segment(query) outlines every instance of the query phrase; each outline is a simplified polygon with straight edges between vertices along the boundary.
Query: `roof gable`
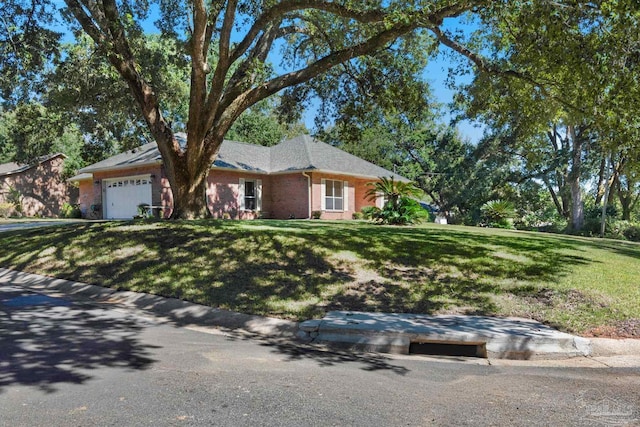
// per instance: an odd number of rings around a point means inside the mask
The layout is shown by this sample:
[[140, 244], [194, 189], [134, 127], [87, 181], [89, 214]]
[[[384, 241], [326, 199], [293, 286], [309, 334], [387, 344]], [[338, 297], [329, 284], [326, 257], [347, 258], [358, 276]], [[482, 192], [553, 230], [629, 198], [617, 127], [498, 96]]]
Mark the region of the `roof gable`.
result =
[[0, 164], [0, 176], [5, 176], [15, 174], [26, 171], [48, 161], [49, 161], [61, 156], [66, 157], [63, 153], [56, 153], [50, 155], [38, 157], [33, 163], [23, 164], [12, 162]]
[[406, 178], [333, 146], [306, 135], [302, 135], [281, 143], [274, 147], [272, 154], [272, 172], [279, 172], [287, 170], [315, 170], [355, 176], [362, 176], [374, 178], [383, 176], [388, 177], [393, 177], [407, 182]]

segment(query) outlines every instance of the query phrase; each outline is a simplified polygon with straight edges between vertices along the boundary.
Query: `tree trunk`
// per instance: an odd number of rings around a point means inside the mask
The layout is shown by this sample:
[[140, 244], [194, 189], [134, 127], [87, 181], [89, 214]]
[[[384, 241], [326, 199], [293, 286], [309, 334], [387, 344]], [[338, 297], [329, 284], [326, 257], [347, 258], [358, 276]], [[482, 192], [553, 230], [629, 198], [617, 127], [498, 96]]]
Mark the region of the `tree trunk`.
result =
[[598, 206], [600, 205], [604, 196], [606, 184], [605, 174], [606, 162], [606, 156], [603, 156], [600, 162], [599, 170], [598, 175], [598, 182], [596, 188], [597, 189], [595, 201], [595, 205]]
[[204, 178], [193, 179], [185, 178], [182, 174], [178, 174], [175, 186], [172, 184], [173, 200], [173, 211], [171, 217], [173, 219], [196, 219], [210, 217], [210, 213], [208, 209], [206, 192], [207, 186], [206, 174]]
[[626, 183], [626, 187], [624, 189], [619, 179], [617, 185], [617, 193], [618, 197], [622, 210], [622, 220], [631, 221], [631, 215], [637, 203], [640, 198], [640, 194], [634, 194], [633, 187], [634, 189], [634, 183], [629, 181], [630, 179], [627, 175]]
[[609, 178], [608, 174], [609, 168], [608, 166], [611, 161], [611, 157], [607, 157], [609, 158], [605, 160], [605, 174], [606, 172], [604, 183], [605, 181], [605, 187], [603, 196], [602, 200], [603, 200], [601, 211], [601, 220], [600, 237], [604, 238], [606, 230], [606, 221], [607, 209], [609, 197], [609, 193], [611, 189], [609, 185]]
[[627, 197], [627, 196], [622, 194], [622, 191], [619, 190], [618, 195], [622, 210], [622, 220], [629, 221], [631, 220], [631, 198]]
[[543, 180], [551, 196], [557, 211], [558, 215], [563, 216], [564, 214], [564, 210], [562, 205], [554, 189], [551, 185], [548, 178], [544, 177]]
[[568, 135], [571, 140], [572, 148], [572, 163], [569, 175], [569, 179], [571, 198], [571, 208], [570, 229], [573, 231], [579, 231], [583, 228], [584, 216], [582, 200], [582, 190], [580, 184], [580, 179], [582, 163], [582, 137], [576, 133], [575, 125], [569, 125], [567, 128]]
[[172, 219], [194, 219], [210, 217], [207, 201], [207, 180], [212, 164], [217, 156], [223, 138], [209, 139], [205, 136], [188, 135], [187, 149], [170, 145], [176, 143], [172, 137], [171, 142], [165, 138], [157, 138], [158, 146], [163, 155], [165, 171], [172, 191], [173, 199], [173, 206]]

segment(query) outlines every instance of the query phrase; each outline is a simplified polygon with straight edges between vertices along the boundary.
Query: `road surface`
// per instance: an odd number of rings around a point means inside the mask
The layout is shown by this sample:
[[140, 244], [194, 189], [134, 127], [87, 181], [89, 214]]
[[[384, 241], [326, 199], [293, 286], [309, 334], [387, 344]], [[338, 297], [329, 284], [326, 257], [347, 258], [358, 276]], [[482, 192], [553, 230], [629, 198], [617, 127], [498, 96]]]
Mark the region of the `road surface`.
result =
[[505, 362], [495, 365], [485, 359], [396, 356], [325, 351], [276, 340], [261, 340], [238, 333], [182, 327], [121, 306], [51, 297], [4, 284], [0, 288], [0, 425], [5, 426], [316, 426], [346, 425], [367, 426], [515, 426], [640, 425], [640, 371], [637, 367], [615, 368], [579, 361], [556, 368], [553, 363]]

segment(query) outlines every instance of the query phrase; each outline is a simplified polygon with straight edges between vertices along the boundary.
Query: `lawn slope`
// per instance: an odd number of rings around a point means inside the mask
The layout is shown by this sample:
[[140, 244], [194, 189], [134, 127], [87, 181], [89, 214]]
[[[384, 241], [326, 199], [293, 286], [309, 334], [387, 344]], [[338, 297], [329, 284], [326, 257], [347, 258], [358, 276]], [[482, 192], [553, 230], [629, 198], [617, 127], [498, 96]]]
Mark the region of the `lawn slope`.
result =
[[125, 222], [91, 223], [9, 232], [0, 235], [0, 266], [119, 289], [147, 292], [243, 312], [298, 319], [322, 316], [326, 311], [334, 309], [421, 313], [459, 313], [530, 317], [571, 332], [635, 336], [640, 315], [640, 245], [624, 242], [476, 228], [430, 225], [415, 227], [382, 227], [359, 222], [297, 221], [194, 221], [190, 222]]

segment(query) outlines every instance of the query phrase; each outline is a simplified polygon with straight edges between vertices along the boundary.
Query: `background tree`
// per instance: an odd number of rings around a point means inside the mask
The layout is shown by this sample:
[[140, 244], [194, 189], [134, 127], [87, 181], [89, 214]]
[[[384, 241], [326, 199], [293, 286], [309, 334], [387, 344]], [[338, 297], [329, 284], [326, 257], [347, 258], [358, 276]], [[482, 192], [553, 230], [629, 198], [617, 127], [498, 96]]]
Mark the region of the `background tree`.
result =
[[[571, 230], [580, 231], [583, 221], [582, 179], [591, 175], [593, 153], [630, 139], [627, 135], [637, 128], [637, 119], [633, 118], [623, 123], [619, 119], [628, 116], [630, 111], [637, 111], [638, 94], [631, 80], [637, 78], [636, 61], [638, 53], [638, 34], [631, 34], [626, 26], [639, 21], [638, 9], [625, 1], [601, 1], [587, 7], [569, 8], [564, 12], [549, 2], [518, 2], [513, 8], [493, 9], [492, 13], [478, 15], [483, 24], [473, 36], [475, 40], [493, 52], [491, 56], [498, 57], [508, 72], [498, 72], [495, 65], [479, 57], [470, 56], [478, 70], [474, 82], [466, 87], [464, 95], [459, 98], [465, 104], [468, 115], [488, 122], [492, 128], [511, 134], [510, 141], [523, 148], [533, 142], [538, 158], [528, 155], [527, 164], [538, 163], [539, 178], [544, 180], [560, 213], [569, 219]], [[450, 46], [459, 52], [463, 47], [455, 40], [450, 40]], [[630, 43], [623, 42], [622, 34], [629, 38]], [[621, 137], [612, 140], [612, 131]], [[549, 139], [544, 144], [543, 135]]]
[[66, 156], [63, 175], [68, 178], [73, 175], [77, 169], [85, 164], [82, 157], [82, 151], [84, 147], [84, 140], [78, 128], [73, 125], [63, 125], [64, 122], [58, 114], [37, 103], [19, 104], [13, 111], [0, 114], [0, 152], [2, 156], [2, 162], [16, 162], [22, 164], [29, 164], [46, 155], [63, 152]]
[[247, 110], [239, 116], [227, 133], [225, 137], [226, 139], [244, 142], [266, 146], [273, 146], [287, 139], [300, 135], [310, 133], [304, 124], [300, 122], [294, 123], [283, 123], [283, 117], [278, 116], [278, 110], [277, 97], [273, 97], [277, 99], [267, 99]]
[[55, 21], [55, 11], [51, 2], [44, 0], [4, 0], [0, 9], [0, 65], [0, 103], [6, 110], [19, 103], [23, 103], [41, 91], [42, 75], [50, 62], [58, 57], [59, 42], [61, 34], [48, 28], [52, 26]]
[[[131, 95], [126, 84], [89, 37], [82, 35], [73, 43], [66, 43], [61, 48], [62, 56], [45, 76], [45, 91], [43, 98], [49, 109], [56, 111], [66, 123], [76, 123], [85, 138], [84, 159], [89, 164], [114, 154], [151, 141], [153, 138], [139, 112], [139, 107], [131, 102]], [[180, 61], [180, 50], [174, 41], [155, 35], [146, 35], [136, 40], [137, 44], [132, 48], [148, 65], [149, 78], [162, 93], [166, 94], [167, 100], [163, 104], [163, 115], [176, 131], [184, 131], [187, 117], [188, 80], [189, 76], [185, 60]]]

